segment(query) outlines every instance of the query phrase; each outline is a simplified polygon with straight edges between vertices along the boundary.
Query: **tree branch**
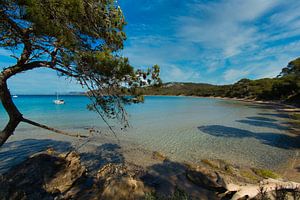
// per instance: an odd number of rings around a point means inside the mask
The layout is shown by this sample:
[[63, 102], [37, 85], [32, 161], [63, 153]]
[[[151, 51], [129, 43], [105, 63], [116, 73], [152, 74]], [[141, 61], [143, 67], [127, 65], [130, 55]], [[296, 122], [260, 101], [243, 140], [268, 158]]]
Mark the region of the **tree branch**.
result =
[[18, 60], [18, 65], [20, 65], [24, 64], [29, 61], [30, 56], [32, 52], [32, 45], [30, 41], [30, 29], [28, 28], [23, 28], [21, 27], [14, 21], [3, 11], [1, 11], [0, 14], [1, 19], [5, 21], [10, 25], [10, 26], [19, 36], [24, 45], [24, 47], [21, 55], [19, 59]]
[[74, 134], [63, 131], [50, 127], [47, 126], [33, 121], [25, 118], [24, 117], [21, 121], [25, 123], [27, 123], [34, 126], [48, 130], [56, 133], [68, 136], [75, 137], [86, 138], [89, 136], [78, 134]]
[[48, 66], [48, 68], [58, 71], [64, 74], [65, 75], [76, 78], [79, 77], [79, 76], [68, 71], [64, 70], [63, 69], [52, 66]]
[[21, 28], [11, 19], [10, 18], [8, 15], [3, 12], [5, 11], [1, 11], [0, 13], [1, 19], [2, 19], [8, 23], [22, 38], [24, 35], [24, 29]]
[[22, 66], [16, 65], [12, 66], [5, 69], [4, 69], [2, 73], [5, 79], [7, 79], [19, 73], [37, 68], [43, 67], [52, 69], [60, 72], [66, 75], [73, 77], [78, 77], [77, 75], [60, 68], [53, 66], [53, 63], [46, 61], [34, 61], [29, 63], [21, 65]]
[[50, 62], [40, 61], [35, 61], [33, 62], [21, 65], [16, 64], [16, 65], [6, 68], [1, 73], [6, 80], [12, 76], [13, 76], [19, 73], [30, 70], [34, 69], [35, 68], [44, 67]]
[[17, 65], [22, 65], [28, 62], [30, 58], [30, 56], [32, 53], [32, 45], [30, 41], [30, 38], [28, 33], [25, 33], [22, 39], [24, 44], [24, 46], [23, 51], [20, 57], [20, 59], [18, 59]]

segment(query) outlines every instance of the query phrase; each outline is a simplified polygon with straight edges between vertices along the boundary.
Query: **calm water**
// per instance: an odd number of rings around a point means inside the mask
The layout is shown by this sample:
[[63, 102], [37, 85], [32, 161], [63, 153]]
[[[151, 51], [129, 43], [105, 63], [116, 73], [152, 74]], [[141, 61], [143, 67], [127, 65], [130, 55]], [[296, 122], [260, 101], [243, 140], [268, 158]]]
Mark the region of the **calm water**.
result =
[[[117, 137], [127, 145], [136, 145], [150, 151], [157, 150], [178, 161], [200, 162], [202, 158], [215, 158], [228, 160], [236, 163], [262, 167], [275, 167], [286, 162], [290, 158], [294, 157], [299, 146], [289, 131], [286, 125], [289, 119], [286, 115], [278, 113], [269, 107], [249, 103], [216, 99], [184, 97], [146, 97], [145, 104], [133, 105], [127, 108], [130, 117], [131, 127], [123, 133], [116, 125]], [[14, 100], [25, 116], [42, 123], [66, 130], [86, 132], [86, 128], [95, 127], [108, 136], [107, 128], [101, 120], [95, 113], [86, 110], [86, 106], [89, 101], [85, 96], [64, 96], [65, 105], [53, 105], [52, 100], [56, 98], [52, 96], [21, 96]], [[5, 169], [4, 165], [19, 162], [20, 158], [40, 150], [44, 150], [45, 146], [66, 147], [63, 141], [69, 139], [31, 126], [21, 125], [7, 143], [0, 151], [0, 171]], [[0, 126], [2, 127], [7, 119], [6, 114], [0, 106]], [[100, 145], [100, 140], [95, 139], [89, 143], [95, 146]]]

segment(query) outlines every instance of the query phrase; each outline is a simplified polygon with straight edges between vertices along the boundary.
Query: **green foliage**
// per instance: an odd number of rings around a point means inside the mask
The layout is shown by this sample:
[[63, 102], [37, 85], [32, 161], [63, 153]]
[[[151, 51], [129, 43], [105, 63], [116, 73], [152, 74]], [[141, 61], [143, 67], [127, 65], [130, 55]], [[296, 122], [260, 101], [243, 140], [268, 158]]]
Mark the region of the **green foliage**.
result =
[[296, 120], [300, 120], [300, 114], [294, 114], [293, 113], [292, 118]]
[[273, 178], [275, 179], [280, 177], [279, 175], [274, 172], [270, 170], [264, 169], [251, 169], [255, 172], [254, 173], [261, 177], [266, 178]]
[[267, 78], [255, 80], [243, 79], [231, 85], [226, 85], [220, 86], [207, 84], [187, 83], [167, 83], [163, 84], [160, 88], [153, 87], [149, 87], [139, 90], [141, 94], [154, 95], [178, 95], [197, 96], [201, 96], [208, 97], [206, 96], [220, 97], [239, 98], [243, 99], [264, 100], [276, 100], [283, 101], [295, 104], [300, 105], [300, 76], [299, 74], [300, 58], [299, 58], [289, 63], [287, 69], [283, 69], [284, 73], [282, 72], [280, 76], [276, 78]]
[[177, 187], [176, 186], [174, 193], [171, 197], [167, 198], [159, 197], [154, 193], [146, 193], [145, 198], [143, 199], [148, 200], [188, 200], [192, 199], [186, 192], [182, 190]]
[[300, 57], [288, 63], [287, 67], [283, 68], [282, 71], [279, 76], [281, 77], [294, 75], [299, 77], [300, 75]]
[[[103, 46], [107, 46], [113, 50], [117, 50], [123, 47], [123, 42], [126, 37], [123, 31], [125, 21], [121, 9], [117, 6], [113, 0], [106, 0], [102, 1], [98, 0], [12, 0], [8, 1], [4, 0], [0, 4], [3, 17], [7, 19], [3, 23], [0, 29], [3, 34], [2, 38], [16, 40], [12, 43], [7, 40], [2, 41], [2, 46], [14, 46], [17, 44], [24, 43], [22, 36], [27, 30], [30, 42], [34, 38], [36, 44], [43, 46], [40, 42], [47, 42], [45, 37], [49, 40], [56, 40], [60, 45], [73, 51], [74, 49], [81, 50], [101, 50]], [[11, 20], [16, 23], [19, 28], [12, 27], [8, 20]], [[21, 29], [24, 33], [22, 33], [17, 29]]]
[[241, 176], [245, 178], [249, 179], [253, 181], [258, 181], [258, 177], [254, 175], [252, 171], [248, 170], [241, 170], [240, 173]]
[[[88, 94], [92, 101], [88, 109], [97, 111], [102, 117], [116, 118], [124, 122], [126, 121], [126, 114], [123, 105], [143, 101], [136, 89], [147, 85], [160, 85], [161, 81], [159, 77], [160, 70], [158, 64], [146, 71], [139, 70], [134, 71], [127, 58], [120, 56], [120, 51], [123, 47], [126, 36], [123, 30], [126, 23], [121, 9], [115, 0], [0, 0], [0, 47], [12, 50], [18, 50], [13, 52], [22, 52], [13, 55], [17, 60], [15, 65], [10, 67], [9, 71], [14, 72], [5, 77], [7, 79], [18, 73], [40, 67], [50, 68], [57, 71], [61, 76], [71, 77], [76, 80], [84, 87], [88, 89]], [[123, 95], [126, 90], [127, 98]]]

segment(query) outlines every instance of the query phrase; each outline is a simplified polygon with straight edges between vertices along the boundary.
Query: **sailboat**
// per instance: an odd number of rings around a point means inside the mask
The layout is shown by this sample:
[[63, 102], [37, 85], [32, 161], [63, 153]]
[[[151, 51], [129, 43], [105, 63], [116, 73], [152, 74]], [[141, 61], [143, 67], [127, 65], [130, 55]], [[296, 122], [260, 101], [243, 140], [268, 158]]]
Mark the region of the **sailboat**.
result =
[[59, 99], [58, 93], [56, 93], [57, 97], [56, 100], [53, 101], [53, 103], [58, 105], [65, 104], [65, 101], [63, 99]]

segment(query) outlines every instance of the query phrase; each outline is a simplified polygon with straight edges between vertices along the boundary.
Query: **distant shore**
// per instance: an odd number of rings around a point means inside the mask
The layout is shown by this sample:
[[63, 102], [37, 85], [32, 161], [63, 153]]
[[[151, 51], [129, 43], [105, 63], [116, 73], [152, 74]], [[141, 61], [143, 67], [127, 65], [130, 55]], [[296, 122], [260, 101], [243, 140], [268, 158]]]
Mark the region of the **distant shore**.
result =
[[183, 95], [143, 95], [146, 96], [162, 96], [179, 97], [185, 97], [202, 98], [210, 98], [215, 99], [232, 100], [246, 102], [252, 103], [265, 104], [271, 105], [278, 106], [286, 107], [286, 109], [295, 109], [289, 111], [294, 111], [298, 112], [299, 111], [300, 113], [300, 107], [296, 105], [290, 104], [285, 103], [280, 101], [272, 101], [258, 100], [254, 99], [238, 98], [223, 97], [217, 96], [201, 96]]

